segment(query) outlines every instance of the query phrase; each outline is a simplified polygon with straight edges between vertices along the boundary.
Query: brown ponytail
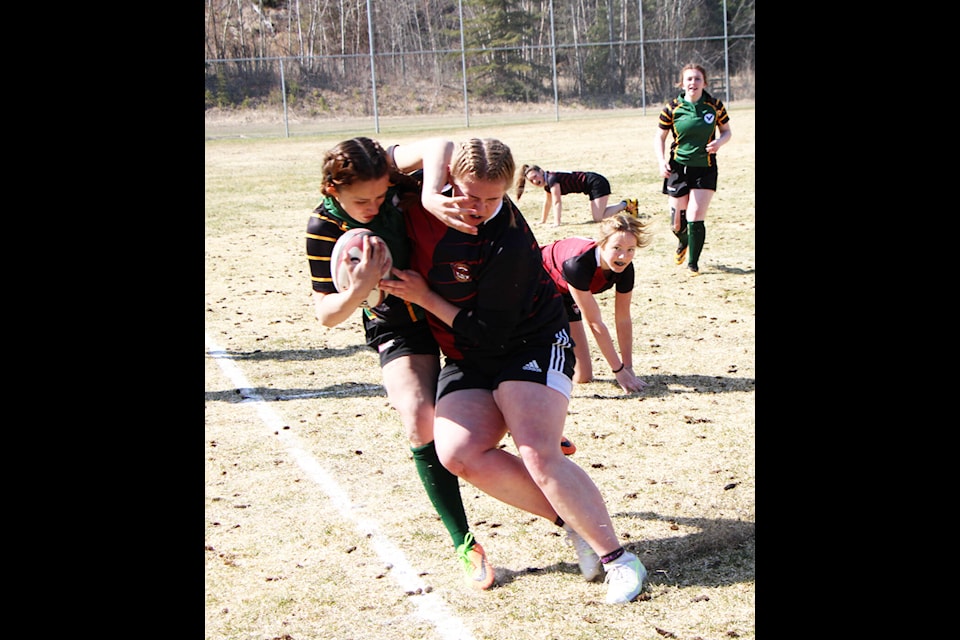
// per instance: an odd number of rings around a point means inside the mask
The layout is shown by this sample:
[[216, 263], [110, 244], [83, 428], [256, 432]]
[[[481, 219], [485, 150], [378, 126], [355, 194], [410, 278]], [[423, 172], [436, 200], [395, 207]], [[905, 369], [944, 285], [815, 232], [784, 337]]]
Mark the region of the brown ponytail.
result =
[[518, 202], [524, 190], [526, 181], [526, 174], [530, 167], [531, 166], [527, 164], [523, 164], [516, 183], [516, 198]]

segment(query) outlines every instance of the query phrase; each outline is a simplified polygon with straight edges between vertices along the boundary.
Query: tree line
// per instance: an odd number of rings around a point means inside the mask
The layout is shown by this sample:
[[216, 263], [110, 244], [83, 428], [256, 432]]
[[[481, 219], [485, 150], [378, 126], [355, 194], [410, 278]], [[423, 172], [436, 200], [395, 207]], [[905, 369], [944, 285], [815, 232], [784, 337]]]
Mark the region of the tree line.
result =
[[559, 96], [591, 106], [635, 101], [640, 92], [657, 103], [675, 94], [680, 68], [689, 61], [703, 64], [716, 82], [711, 87], [730, 89], [731, 78], [748, 78], [751, 92], [755, 55], [755, 0], [205, 0], [205, 106], [239, 106], [280, 99], [278, 76], [282, 73], [288, 99], [302, 103], [323, 102], [328, 95], [366, 89], [374, 76], [378, 86], [406, 87], [413, 103], [443, 92], [456, 92], [465, 74], [470, 93], [477, 98], [508, 102], [541, 102]]

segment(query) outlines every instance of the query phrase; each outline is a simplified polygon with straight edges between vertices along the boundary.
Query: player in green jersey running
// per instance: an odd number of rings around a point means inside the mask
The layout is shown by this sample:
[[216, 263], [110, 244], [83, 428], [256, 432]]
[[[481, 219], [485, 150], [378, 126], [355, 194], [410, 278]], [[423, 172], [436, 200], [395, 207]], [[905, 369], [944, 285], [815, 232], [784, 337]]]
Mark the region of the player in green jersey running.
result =
[[[717, 150], [730, 140], [732, 134], [726, 109], [721, 100], [712, 96], [704, 89], [707, 79], [705, 69], [697, 64], [687, 64], [681, 71], [680, 94], [666, 104], [659, 116], [658, 131], [655, 137], [655, 151], [660, 174], [664, 177], [662, 193], [668, 195], [672, 229], [679, 241], [675, 256], [676, 264], [682, 264], [686, 256], [690, 276], [699, 275], [699, 261], [706, 235], [704, 222], [708, 208], [717, 186]], [[670, 145], [666, 145], [668, 134], [672, 134]]]

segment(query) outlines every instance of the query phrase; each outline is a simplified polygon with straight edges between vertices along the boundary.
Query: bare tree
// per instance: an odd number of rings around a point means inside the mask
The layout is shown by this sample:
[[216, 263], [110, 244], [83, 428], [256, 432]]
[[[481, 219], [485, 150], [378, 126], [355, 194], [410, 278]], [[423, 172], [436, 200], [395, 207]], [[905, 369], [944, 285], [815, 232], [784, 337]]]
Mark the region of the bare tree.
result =
[[[646, 97], [658, 101], [673, 95], [680, 67], [691, 60], [706, 65], [712, 79], [724, 84], [729, 53], [729, 72], [752, 76], [755, 53], [755, 0], [552, 0], [554, 39], [551, 47], [551, 0], [369, 0], [378, 84], [415, 91], [417, 100], [430, 101], [429, 95], [461, 84], [461, 27], [466, 39], [467, 82], [471, 91], [500, 99], [538, 100], [552, 99], [553, 65], [555, 59], [560, 97], [585, 101], [637, 100], [642, 40]], [[286, 66], [288, 83], [306, 90], [303, 95], [362, 90], [370, 72], [366, 0], [205, 0], [205, 53], [207, 61], [237, 59], [231, 63], [207, 64], [206, 90], [222, 102], [275, 98], [278, 72], [273, 57], [293, 57], [298, 64]], [[724, 7], [730, 38], [725, 42]], [[640, 2], [643, 6], [643, 34], [640, 30]], [[460, 6], [465, 24], [460, 24]]]

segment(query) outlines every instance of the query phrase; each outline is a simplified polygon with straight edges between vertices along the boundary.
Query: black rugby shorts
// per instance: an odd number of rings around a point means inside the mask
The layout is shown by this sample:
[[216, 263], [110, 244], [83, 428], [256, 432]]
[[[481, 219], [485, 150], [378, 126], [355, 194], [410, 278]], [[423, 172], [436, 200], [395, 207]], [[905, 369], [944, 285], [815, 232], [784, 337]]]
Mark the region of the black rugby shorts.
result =
[[591, 172], [587, 172], [587, 181], [590, 190], [588, 196], [591, 201], [604, 196], [609, 196], [611, 193], [611, 188], [608, 179], [603, 175]]
[[682, 197], [688, 194], [691, 189], [703, 189], [716, 191], [717, 186], [718, 170], [717, 166], [709, 167], [688, 167], [674, 161], [670, 161], [671, 171], [670, 176], [663, 181], [662, 193], [674, 197]]
[[435, 355], [439, 358], [440, 351], [438, 345], [429, 328], [427, 321], [424, 320], [394, 328], [382, 325], [373, 330], [368, 327], [367, 334], [367, 344], [378, 352], [381, 368], [393, 360], [403, 356], [414, 355]]
[[467, 389], [482, 389], [495, 390], [501, 382], [512, 380], [535, 382], [549, 387], [563, 394], [569, 400], [572, 389], [572, 379], [575, 363], [572, 342], [566, 345], [553, 345], [533, 346], [520, 350], [509, 356], [479, 360], [462, 361], [446, 360], [439, 377], [437, 399], [455, 391]]

